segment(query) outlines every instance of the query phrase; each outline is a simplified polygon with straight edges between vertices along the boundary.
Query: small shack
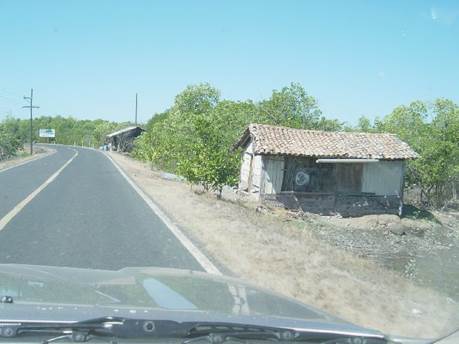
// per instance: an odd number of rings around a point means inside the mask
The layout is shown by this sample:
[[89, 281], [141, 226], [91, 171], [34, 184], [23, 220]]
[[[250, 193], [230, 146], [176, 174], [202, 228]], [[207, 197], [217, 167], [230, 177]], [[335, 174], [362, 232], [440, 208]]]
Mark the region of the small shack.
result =
[[109, 147], [110, 150], [124, 152], [132, 151], [134, 139], [140, 135], [143, 131], [145, 130], [138, 126], [131, 126], [126, 128], [125, 128], [109, 134], [106, 137], [106, 143]]
[[242, 163], [240, 173], [239, 190], [248, 194], [255, 199], [271, 205], [324, 214], [338, 213], [344, 216], [357, 216], [368, 214], [388, 213], [401, 214], [403, 202], [403, 194], [405, 163], [406, 159], [415, 159], [418, 155], [407, 144], [392, 134], [345, 132], [331, 132], [296, 129], [270, 125], [250, 124], [234, 148], [242, 148]]

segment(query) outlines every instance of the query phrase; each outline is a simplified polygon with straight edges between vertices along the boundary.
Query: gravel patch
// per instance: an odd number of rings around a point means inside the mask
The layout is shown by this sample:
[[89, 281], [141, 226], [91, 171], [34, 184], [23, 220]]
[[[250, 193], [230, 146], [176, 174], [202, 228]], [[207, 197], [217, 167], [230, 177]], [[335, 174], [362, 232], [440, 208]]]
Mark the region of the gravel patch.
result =
[[433, 220], [416, 220], [390, 215], [370, 215], [357, 218], [347, 218], [319, 216], [313, 214], [295, 213], [287, 213], [291, 217], [300, 219], [310, 224], [309, 229], [318, 238], [337, 248], [350, 252], [360, 257], [365, 258], [392, 269], [421, 285], [428, 286], [445, 293], [459, 303], [459, 287], [457, 283], [459, 279], [459, 270], [457, 263], [459, 256], [459, 212], [451, 210], [443, 212], [436, 212]]

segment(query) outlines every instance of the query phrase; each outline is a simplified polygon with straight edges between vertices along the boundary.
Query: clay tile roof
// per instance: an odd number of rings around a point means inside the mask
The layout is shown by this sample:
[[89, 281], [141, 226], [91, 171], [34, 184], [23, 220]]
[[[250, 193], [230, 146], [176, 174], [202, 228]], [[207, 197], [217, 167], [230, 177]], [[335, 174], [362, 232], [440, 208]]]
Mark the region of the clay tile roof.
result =
[[248, 142], [249, 137], [254, 141], [254, 154], [285, 155], [330, 158], [353, 158], [390, 160], [413, 159], [417, 158], [418, 154], [410, 148], [408, 144], [400, 140], [396, 135], [392, 134], [345, 132], [331, 132], [311, 130], [306, 130], [277, 126], [257, 124], [250, 124], [241, 138], [235, 145], [235, 148], [240, 147], [244, 147]]

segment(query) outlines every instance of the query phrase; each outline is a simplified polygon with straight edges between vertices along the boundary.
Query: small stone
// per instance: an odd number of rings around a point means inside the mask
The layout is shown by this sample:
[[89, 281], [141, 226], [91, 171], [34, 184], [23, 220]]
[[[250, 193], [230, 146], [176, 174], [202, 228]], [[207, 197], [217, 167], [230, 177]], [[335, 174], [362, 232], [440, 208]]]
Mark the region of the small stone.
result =
[[396, 235], [402, 236], [407, 234], [407, 230], [405, 226], [404, 226], [399, 223], [390, 223], [388, 224], [387, 225], [387, 229], [392, 233]]
[[267, 208], [261, 205], [259, 206], [257, 206], [255, 210], [258, 213], [267, 214], [269, 212]]

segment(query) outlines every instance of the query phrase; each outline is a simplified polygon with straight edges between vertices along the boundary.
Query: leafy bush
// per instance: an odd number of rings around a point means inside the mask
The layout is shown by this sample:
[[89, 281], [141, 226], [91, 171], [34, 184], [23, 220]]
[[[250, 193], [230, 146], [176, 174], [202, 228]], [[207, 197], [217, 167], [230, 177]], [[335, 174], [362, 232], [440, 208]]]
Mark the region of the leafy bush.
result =
[[248, 124], [253, 122], [291, 126], [302, 128], [316, 128], [341, 129], [341, 124], [337, 121], [331, 121], [323, 118], [314, 98], [308, 95], [300, 84], [293, 84], [278, 91], [274, 91], [270, 98], [258, 103], [247, 101], [236, 102], [227, 100], [220, 100], [219, 91], [208, 84], [190, 85], [175, 98], [174, 104], [167, 112], [154, 116], [147, 125], [147, 131], [136, 140], [134, 156], [140, 159], [150, 161], [160, 168], [183, 175], [189, 182], [203, 185], [207, 189], [220, 191], [224, 185], [237, 185], [239, 175], [240, 155], [232, 150], [232, 146]]
[[206, 190], [212, 189], [218, 190], [220, 195], [224, 185], [236, 185], [239, 167], [239, 154], [229, 151], [227, 146], [221, 139], [221, 132], [213, 126], [211, 120], [202, 116], [196, 116], [193, 120], [193, 124], [194, 139], [190, 146], [188, 155], [181, 158], [177, 164], [177, 172], [191, 182], [202, 184]]
[[407, 106], [400, 106], [394, 109], [391, 114], [380, 120], [376, 120], [374, 126], [371, 126], [369, 121], [364, 118], [360, 120], [360, 128], [364, 131], [373, 131], [394, 133], [407, 143], [421, 156], [417, 159], [408, 162], [406, 181], [407, 186], [416, 186], [420, 188], [420, 202], [427, 206], [440, 207], [447, 203], [450, 199], [456, 197], [456, 186], [459, 180], [459, 106], [449, 100], [443, 99], [437, 99], [433, 104], [417, 101], [413, 102]]
[[22, 142], [17, 132], [11, 127], [11, 123], [0, 123], [0, 161], [14, 156], [16, 155], [18, 149], [20, 149], [22, 145]]
[[420, 155], [419, 159], [408, 162], [406, 185], [416, 185], [421, 188], [422, 202], [429, 206], [441, 206], [450, 198], [454, 197], [455, 189], [459, 179], [459, 115], [458, 106], [449, 100], [439, 99], [433, 104], [417, 101], [405, 106], [399, 106], [383, 119], [376, 119], [373, 124], [365, 117], [360, 118], [357, 127], [349, 127], [337, 120], [323, 117], [315, 99], [307, 93], [301, 85], [294, 83], [279, 90], [274, 90], [271, 97], [260, 102], [220, 100], [219, 91], [208, 84], [193, 85], [188, 87], [176, 97], [174, 104], [168, 111], [154, 116], [147, 125], [147, 130], [136, 142], [134, 154], [137, 158], [151, 162], [160, 168], [181, 174], [190, 182], [201, 184], [208, 189], [221, 190], [223, 185], [235, 185], [238, 181], [240, 160], [238, 153], [232, 151], [231, 147], [235, 143], [249, 123], [256, 123], [280, 125], [298, 128], [336, 131], [347, 130], [356, 130], [370, 132], [388, 132], [397, 134], [400, 138], [410, 144]]

